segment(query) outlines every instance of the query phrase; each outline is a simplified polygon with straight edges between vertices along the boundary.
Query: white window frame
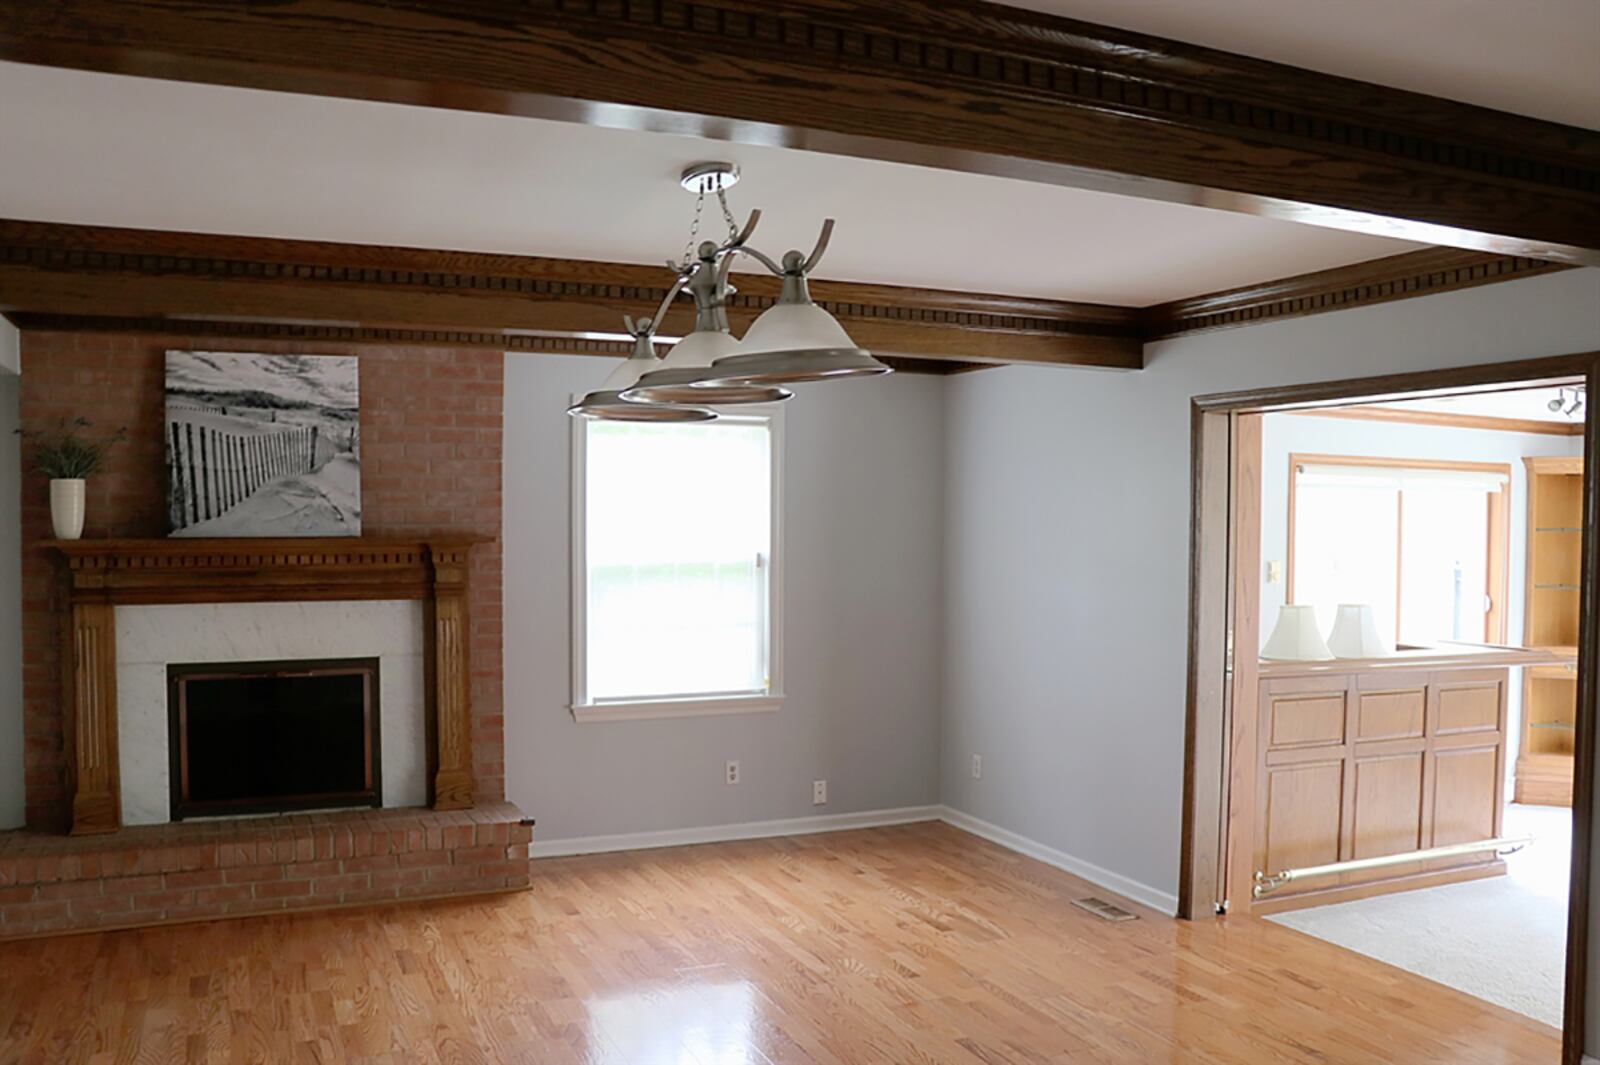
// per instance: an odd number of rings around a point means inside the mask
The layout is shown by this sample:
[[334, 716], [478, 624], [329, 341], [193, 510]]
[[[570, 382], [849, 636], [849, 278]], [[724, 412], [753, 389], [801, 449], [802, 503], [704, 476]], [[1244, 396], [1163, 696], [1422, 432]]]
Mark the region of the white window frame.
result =
[[638, 698], [590, 699], [587, 688], [586, 422], [579, 418], [571, 419], [570, 511], [571, 515], [570, 568], [571, 714], [577, 722], [613, 721], [770, 712], [776, 711], [784, 701], [783, 672], [783, 485], [784, 420], [782, 408], [775, 405], [745, 407], [737, 413], [722, 413], [719, 422], [730, 424], [767, 424], [769, 431], [770, 491], [770, 540], [766, 634], [768, 682], [766, 692], [687, 694], [663, 698]]

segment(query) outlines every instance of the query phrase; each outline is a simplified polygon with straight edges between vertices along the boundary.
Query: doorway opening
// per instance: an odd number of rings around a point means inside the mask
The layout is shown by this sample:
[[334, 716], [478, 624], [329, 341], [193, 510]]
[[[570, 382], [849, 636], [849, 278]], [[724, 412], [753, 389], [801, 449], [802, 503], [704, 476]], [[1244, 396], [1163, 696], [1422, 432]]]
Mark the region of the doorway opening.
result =
[[1595, 412], [1586, 399], [1600, 375], [1600, 355], [1589, 355], [1198, 398], [1195, 402], [1189, 720], [1180, 901], [1183, 915], [1269, 920], [1398, 966], [1562, 1030], [1565, 1062], [1581, 1060], [1595, 704]]

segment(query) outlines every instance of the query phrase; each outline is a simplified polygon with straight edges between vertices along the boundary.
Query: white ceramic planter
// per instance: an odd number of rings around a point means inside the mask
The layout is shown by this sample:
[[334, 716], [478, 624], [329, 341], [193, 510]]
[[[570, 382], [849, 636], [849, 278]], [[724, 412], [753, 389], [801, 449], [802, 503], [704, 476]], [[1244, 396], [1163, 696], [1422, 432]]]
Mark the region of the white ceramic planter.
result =
[[81, 538], [85, 515], [85, 481], [81, 479], [52, 479], [49, 484], [51, 516], [55, 537], [62, 540], [75, 540]]

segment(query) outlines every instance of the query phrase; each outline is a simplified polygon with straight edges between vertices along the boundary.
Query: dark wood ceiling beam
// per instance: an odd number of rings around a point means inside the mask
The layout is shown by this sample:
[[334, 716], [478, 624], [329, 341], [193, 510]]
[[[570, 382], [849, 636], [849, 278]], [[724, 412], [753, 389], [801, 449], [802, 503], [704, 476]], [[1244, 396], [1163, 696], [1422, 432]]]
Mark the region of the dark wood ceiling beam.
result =
[[[136, 334], [217, 340], [265, 340], [314, 344], [446, 347], [489, 347], [520, 354], [592, 355], [621, 358], [632, 353], [631, 342], [605, 339], [556, 337], [461, 330], [435, 330], [367, 327], [304, 323], [242, 320], [76, 316], [10, 312], [2, 315], [21, 331]], [[941, 376], [987, 368], [988, 364], [883, 355], [879, 358], [897, 372]]]
[[1140, 310], [1141, 330], [1147, 340], [1163, 339], [1200, 332], [1287, 319], [1429, 295], [1534, 276], [1569, 268], [1567, 264], [1435, 247], [1155, 305]]
[[661, 130], [999, 173], [1292, 219], [1490, 252], [1600, 265], [1600, 134], [1071, 20], [966, 0], [303, 0], [288, 4], [242, 4], [220, 0], [81, 0], [69, 5], [0, 0], [0, 58], [178, 79]]
[[[219, 319], [381, 335], [388, 331], [509, 337], [532, 334], [578, 337], [622, 332], [622, 316], [652, 314], [672, 279], [666, 268], [574, 260], [193, 234], [0, 220], [0, 310], [10, 314], [150, 322]], [[835, 314], [861, 345], [886, 355], [960, 362], [1024, 362], [1132, 369], [1142, 366], [1142, 347], [1132, 309], [1002, 296], [820, 281], [811, 286], [816, 300]], [[741, 329], [777, 299], [778, 284], [769, 276], [740, 274], [728, 316]], [[686, 297], [660, 326], [663, 335], [680, 335], [692, 326]]]

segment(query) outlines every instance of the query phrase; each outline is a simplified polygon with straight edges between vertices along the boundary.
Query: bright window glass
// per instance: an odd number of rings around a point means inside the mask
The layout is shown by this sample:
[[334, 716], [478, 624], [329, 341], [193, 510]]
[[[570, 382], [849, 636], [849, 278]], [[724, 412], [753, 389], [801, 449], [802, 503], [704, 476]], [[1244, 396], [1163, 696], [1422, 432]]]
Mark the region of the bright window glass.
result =
[[1322, 631], [1330, 629], [1340, 603], [1370, 603], [1379, 632], [1399, 644], [1426, 644], [1443, 640], [1488, 641], [1490, 493], [1505, 490], [1504, 476], [1480, 473], [1386, 467], [1355, 468], [1332, 465], [1298, 465], [1294, 497], [1293, 590], [1295, 603], [1314, 605]]
[[588, 702], [761, 693], [768, 691], [772, 542], [772, 431], [769, 419], [725, 419], [702, 425], [653, 425], [595, 421], [583, 423], [585, 649], [584, 675]]

